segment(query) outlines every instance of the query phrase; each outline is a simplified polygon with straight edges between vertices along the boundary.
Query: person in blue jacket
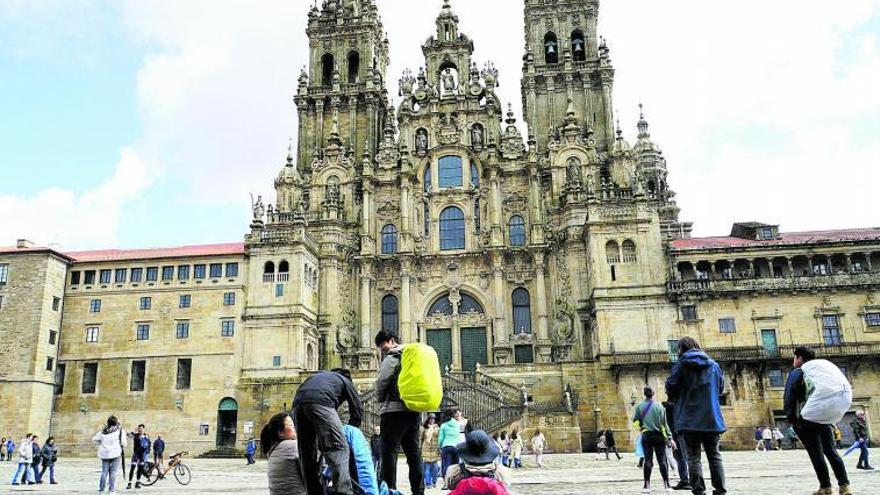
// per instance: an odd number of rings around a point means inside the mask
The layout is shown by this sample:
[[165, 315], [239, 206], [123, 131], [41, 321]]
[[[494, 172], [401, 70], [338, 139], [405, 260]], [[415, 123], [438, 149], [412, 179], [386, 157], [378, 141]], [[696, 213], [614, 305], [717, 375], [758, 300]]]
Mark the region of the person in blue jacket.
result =
[[715, 495], [726, 495], [724, 470], [719, 447], [721, 435], [727, 430], [721, 410], [720, 397], [724, 389], [724, 379], [723, 372], [718, 364], [701, 350], [699, 343], [691, 337], [684, 337], [677, 342], [678, 360], [674, 365], [665, 386], [670, 400], [674, 405], [674, 430], [683, 435], [686, 443], [691, 490], [696, 495], [705, 495], [706, 486], [703, 477], [701, 453], [705, 448], [712, 480], [713, 491]]
[[254, 455], [256, 451], [256, 443], [253, 437], [250, 437], [246, 445], [246, 453], [247, 465], [255, 464]]
[[[5, 447], [7, 454], [7, 462], [13, 462], [13, 455], [15, 448], [15, 444], [14, 440], [10, 436], [6, 443]], [[1, 449], [5, 446], [0, 446]]]
[[349, 445], [351, 458], [355, 460], [351, 470], [351, 477], [354, 482], [355, 480], [365, 495], [380, 495], [377, 479], [377, 475], [374, 467], [370, 445], [363, 434], [359, 429], [349, 425], [343, 425], [343, 433]]

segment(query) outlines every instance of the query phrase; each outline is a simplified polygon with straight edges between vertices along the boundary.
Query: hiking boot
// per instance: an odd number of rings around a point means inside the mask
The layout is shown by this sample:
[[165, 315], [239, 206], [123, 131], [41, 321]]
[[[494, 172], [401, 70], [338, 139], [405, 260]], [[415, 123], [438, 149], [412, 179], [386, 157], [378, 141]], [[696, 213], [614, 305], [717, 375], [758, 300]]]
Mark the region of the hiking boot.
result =
[[866, 465], [861, 468], [864, 470], [872, 471], [876, 469], [875, 468], [869, 465]]
[[138, 481], [137, 483], [136, 481], [135, 488], [138, 489], [142, 488], [142, 486], [141, 482]]
[[849, 485], [842, 485], [840, 486], [839, 487], [839, 495], [852, 495]]
[[130, 489], [132, 488], [132, 484], [133, 483], [129, 482], [126, 487], [126, 489]]
[[682, 480], [677, 484], [673, 487], [673, 490], [692, 490], [692, 489], [691, 485], [687, 482]]
[[831, 487], [824, 487], [826, 488], [821, 488], [817, 491], [812, 494], [813, 495], [834, 495], [833, 491]]

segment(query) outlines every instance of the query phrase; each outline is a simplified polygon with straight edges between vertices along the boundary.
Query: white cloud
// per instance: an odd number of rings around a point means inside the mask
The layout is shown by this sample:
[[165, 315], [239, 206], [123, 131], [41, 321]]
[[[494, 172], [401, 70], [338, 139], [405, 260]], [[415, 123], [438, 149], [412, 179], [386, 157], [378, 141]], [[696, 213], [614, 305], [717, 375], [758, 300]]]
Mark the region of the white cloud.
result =
[[116, 230], [124, 220], [125, 205], [148, 189], [156, 177], [152, 168], [139, 157], [132, 148], [123, 148], [113, 175], [97, 187], [79, 194], [68, 189], [58, 188], [48, 188], [31, 197], [0, 196], [0, 209], [3, 213], [3, 229], [0, 235], [0, 245], [11, 245], [18, 238], [27, 238], [42, 245], [57, 244], [62, 247], [93, 248], [114, 246], [117, 242]]

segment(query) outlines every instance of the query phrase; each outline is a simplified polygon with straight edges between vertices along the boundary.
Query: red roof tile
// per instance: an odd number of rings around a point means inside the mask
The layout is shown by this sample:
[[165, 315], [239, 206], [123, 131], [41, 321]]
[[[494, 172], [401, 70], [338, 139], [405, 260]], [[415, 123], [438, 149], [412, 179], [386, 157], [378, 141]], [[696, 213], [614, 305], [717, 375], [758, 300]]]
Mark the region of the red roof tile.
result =
[[137, 260], [164, 258], [196, 257], [209, 256], [240, 255], [244, 253], [244, 242], [222, 244], [186, 246], [178, 247], [123, 250], [112, 249], [108, 250], [85, 251], [64, 253], [76, 262], [91, 262]]
[[57, 251], [53, 248], [48, 247], [34, 246], [24, 248], [20, 248], [16, 246], [0, 246], [0, 254], [35, 253], [52, 253], [62, 257], [63, 258], [69, 257], [65, 254]]
[[781, 233], [778, 239], [766, 241], [753, 240], [727, 236], [696, 238], [672, 241], [671, 246], [673, 250], [727, 248], [784, 245], [797, 245], [854, 241], [876, 240], [880, 242], [880, 228], [866, 228], [864, 229], [852, 229]]

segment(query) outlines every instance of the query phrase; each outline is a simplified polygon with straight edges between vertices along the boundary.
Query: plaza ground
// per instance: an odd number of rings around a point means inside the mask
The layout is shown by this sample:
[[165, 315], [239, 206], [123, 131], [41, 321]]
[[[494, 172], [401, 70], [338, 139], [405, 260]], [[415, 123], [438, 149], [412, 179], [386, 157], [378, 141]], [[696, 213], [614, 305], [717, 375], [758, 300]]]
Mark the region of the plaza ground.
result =
[[[598, 495], [639, 493], [641, 486], [641, 470], [636, 467], [636, 458], [627, 453], [621, 461], [595, 461], [593, 455], [549, 455], [545, 457], [545, 469], [534, 469], [531, 457], [524, 458], [527, 467], [514, 473], [512, 491], [515, 495], [558, 495], [575, 494]], [[766, 495], [801, 495], [810, 493], [818, 486], [804, 450], [762, 453], [748, 452], [724, 452], [729, 492], [733, 494]], [[154, 487], [125, 491], [124, 484], [116, 486], [120, 493], [209, 494], [266, 495], [266, 461], [259, 461], [255, 466], [247, 467], [244, 460], [218, 460], [186, 459], [194, 475], [190, 486], [180, 486], [172, 479], [160, 480]], [[0, 493], [65, 494], [96, 493], [99, 470], [99, 463], [92, 459], [62, 458], [57, 466], [60, 485], [9, 486], [14, 463], [0, 463]], [[867, 472], [854, 469], [857, 458], [852, 454], [846, 460], [854, 493], [867, 495], [880, 494], [880, 471]], [[399, 479], [406, 480], [405, 463], [401, 459]], [[880, 465], [880, 449], [874, 449], [871, 455]], [[427, 493], [437, 494], [448, 493], [435, 489]], [[406, 484], [400, 488], [409, 495]], [[659, 487], [659, 481], [655, 481], [655, 489]]]

